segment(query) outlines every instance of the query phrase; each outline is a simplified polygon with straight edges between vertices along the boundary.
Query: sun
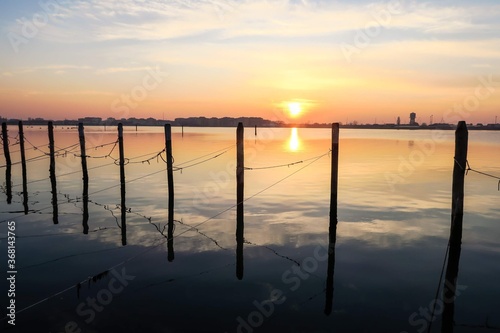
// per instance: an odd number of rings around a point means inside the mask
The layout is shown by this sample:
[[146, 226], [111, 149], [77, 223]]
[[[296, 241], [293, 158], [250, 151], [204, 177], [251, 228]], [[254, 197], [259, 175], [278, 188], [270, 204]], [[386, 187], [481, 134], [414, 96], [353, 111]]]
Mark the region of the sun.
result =
[[298, 116], [302, 111], [302, 108], [300, 103], [298, 102], [292, 102], [288, 103], [288, 109], [291, 116], [294, 117]]

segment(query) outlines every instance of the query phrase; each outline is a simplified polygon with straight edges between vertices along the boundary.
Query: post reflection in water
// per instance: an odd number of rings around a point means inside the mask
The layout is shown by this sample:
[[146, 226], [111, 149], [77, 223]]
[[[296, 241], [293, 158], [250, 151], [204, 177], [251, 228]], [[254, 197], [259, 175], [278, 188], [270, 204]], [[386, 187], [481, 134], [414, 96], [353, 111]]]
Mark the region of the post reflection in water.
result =
[[326, 296], [325, 307], [324, 312], [327, 316], [331, 314], [333, 305], [334, 282], [335, 260], [336, 233], [337, 224], [330, 227], [329, 234], [328, 259], [327, 271], [326, 290]]
[[[171, 207], [169, 207], [168, 223], [167, 238], [168, 236], [167, 245], [167, 260], [172, 263], [175, 258], [174, 247], [174, 226], [173, 201], [172, 199]], [[172, 211], [172, 213], [169, 212]]]
[[127, 245], [126, 224], [126, 214], [125, 195], [126, 191], [125, 190], [125, 182], [122, 182], [121, 185], [121, 234], [122, 244], [123, 246]]
[[27, 215], [28, 213], [28, 202], [27, 179], [27, 174], [26, 159], [25, 155], [24, 138], [24, 134], [23, 125], [22, 121], [19, 121], [19, 141], [21, 158], [22, 170], [22, 177], [23, 185], [22, 183], [23, 191], [23, 202], [24, 214]]
[[11, 170], [11, 166], [8, 164], [6, 168], [6, 187], [7, 203], [10, 204], [12, 203], [12, 189]]
[[53, 224], [58, 224], [58, 209], [57, 190], [57, 186], [56, 181], [55, 174], [52, 170], [50, 173], [51, 190], [52, 196], [51, 201], [53, 209]]
[[89, 186], [88, 181], [88, 177], [84, 178], [83, 187], [83, 196], [82, 194], [83, 200], [83, 219], [82, 223], [83, 229], [83, 234], [88, 234], [89, 228], [88, 224], [89, 216], [88, 204], [89, 200], [88, 195], [88, 188]]

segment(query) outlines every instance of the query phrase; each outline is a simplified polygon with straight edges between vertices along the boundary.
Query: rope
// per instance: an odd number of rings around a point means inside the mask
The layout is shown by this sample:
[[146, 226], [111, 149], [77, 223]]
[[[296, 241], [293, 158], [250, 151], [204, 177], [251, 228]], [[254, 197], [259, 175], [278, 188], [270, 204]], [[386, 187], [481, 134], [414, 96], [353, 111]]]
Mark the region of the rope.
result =
[[217, 150], [207, 154], [185, 162], [178, 164], [177, 167], [179, 167], [185, 164], [187, 164], [203, 158], [204, 158], [213, 154], [216, 153], [226, 150], [228, 150], [228, 151], [235, 147], [237, 145], [230, 145], [230, 146]]
[[[86, 170], [91, 170], [100, 168], [112, 165], [116, 165], [116, 164], [113, 160], [113, 162], [89, 168]], [[81, 170], [77, 170], [77, 171], [70, 172], [63, 174], [57, 175], [57, 177], [60, 177], [70, 175], [81, 172]], [[49, 178], [51, 177], [46, 177], [46, 178], [30, 181], [26, 183], [29, 184], [43, 181], [51, 179]], [[135, 157], [126, 160], [131, 160], [139, 158], [150, 155], [152, 153], [147, 153], [149, 154], [146, 154]], [[14, 187], [20, 186], [23, 184], [15, 184], [11, 186]], [[142, 163], [140, 162], [129, 162], [126, 164], [131, 163]]]
[[[47, 153], [35, 146], [33, 146], [33, 149], [38, 150], [44, 154], [42, 155], [37, 156], [27, 159], [26, 158], [26, 163], [27, 163], [44, 159], [49, 157], [51, 153]], [[64, 154], [60, 154], [60, 151], [64, 151], [75, 146], [76, 145], [78, 145], [78, 143], [67, 147], [59, 149], [54, 151], [54, 155], [57, 156], [64, 156]], [[20, 161], [10, 164], [13, 165], [17, 165], [23, 163]], [[2, 165], [0, 168], [4, 168], [8, 165]], [[30, 143], [26, 138], [26, 142], [27, 140], [31, 145], [31, 141]]]
[[164, 160], [162, 156], [161, 156], [165, 151], [165, 149], [163, 149], [163, 150], [159, 152], [155, 155], [145, 160], [134, 162], [127, 162], [130, 164], [142, 164], [146, 163], [150, 164], [150, 161], [156, 159], [158, 164], [159, 160], [157, 159], [160, 157]]
[[228, 150], [206, 159], [196, 163], [194, 163], [184, 167], [173, 166], [173, 171], [181, 171], [181, 174], [183, 170], [186, 169], [202, 164], [213, 159], [215, 159], [223, 155], [232, 149], [228, 149]]
[[97, 146], [96, 146], [92, 148], [88, 148], [85, 150], [89, 150], [92, 149], [96, 150], [99, 148], [101, 148], [109, 145], [113, 145], [113, 146], [109, 152], [105, 155], [99, 156], [93, 156], [87, 155], [83, 156], [78, 154], [72, 154], [76, 157], [83, 157], [97, 159], [105, 158], [110, 157], [112, 153], [116, 147], [118, 143], [118, 140], [115, 141], [110, 143]]
[[469, 171], [475, 172], [475, 173], [483, 175], [494, 179], [498, 180], [498, 191], [500, 191], [500, 177], [487, 173], [476, 170], [471, 168], [469, 163], [470, 162], [466, 161], [467, 166], [466, 171], [466, 175], [467, 175]]
[[[287, 167], [293, 166], [299, 164], [312, 160], [316, 159], [318, 156], [308, 159], [286, 164], [274, 165], [275, 166], [257, 167], [246, 167], [243, 169], [248, 170], [263, 170], [276, 168]], [[331, 151], [330, 149], [329, 153]]]

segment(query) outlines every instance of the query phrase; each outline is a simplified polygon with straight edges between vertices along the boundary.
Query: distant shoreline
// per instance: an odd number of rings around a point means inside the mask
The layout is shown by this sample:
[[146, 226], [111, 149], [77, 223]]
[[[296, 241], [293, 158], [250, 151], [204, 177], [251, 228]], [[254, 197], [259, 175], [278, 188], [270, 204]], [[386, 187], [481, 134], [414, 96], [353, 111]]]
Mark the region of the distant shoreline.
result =
[[[186, 118], [177, 118], [174, 120], [159, 120], [152, 118], [139, 118], [117, 119], [112, 118], [104, 119], [97, 117], [88, 117], [75, 120], [48, 120], [41, 118], [30, 118], [27, 120], [22, 120], [25, 126], [47, 126], [48, 122], [52, 121], [55, 126], [67, 126], [74, 127], [81, 123], [86, 126], [117, 126], [120, 122], [125, 126], [158, 127], [167, 124], [177, 127], [223, 127], [232, 128], [237, 126], [240, 121], [245, 127], [272, 128], [270, 127], [281, 128], [331, 128], [331, 123], [316, 123], [300, 124], [286, 123], [282, 121], [272, 121], [257, 117], [245, 117], [233, 118], [229, 117], [219, 118], [194, 117]], [[457, 125], [443, 123], [415, 125], [403, 124], [399, 125], [395, 124], [344, 124], [340, 123], [340, 128], [355, 129], [374, 129], [407, 130], [455, 130]], [[467, 124], [468, 130], [476, 130], [495, 131], [500, 130], [500, 124]], [[8, 124], [6, 125], [18, 125], [20, 119], [8, 119], [0, 117], [0, 121]]]

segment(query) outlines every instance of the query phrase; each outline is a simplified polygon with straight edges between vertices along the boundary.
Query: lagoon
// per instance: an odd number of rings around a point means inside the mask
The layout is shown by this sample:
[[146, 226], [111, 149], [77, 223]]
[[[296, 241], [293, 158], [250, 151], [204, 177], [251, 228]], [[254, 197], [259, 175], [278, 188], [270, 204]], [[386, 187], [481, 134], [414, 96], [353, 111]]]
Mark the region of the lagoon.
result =
[[[126, 246], [123, 242], [120, 221], [120, 190], [116, 128], [85, 127], [89, 174], [88, 233], [84, 235], [81, 162], [76, 128], [55, 127], [55, 149], [65, 148], [56, 159], [58, 224], [54, 220], [49, 169], [47, 127], [25, 128], [27, 160], [39, 157], [28, 162], [28, 214], [24, 215], [21, 164], [12, 165], [12, 203], [7, 203], [4, 166], [0, 171], [4, 190], [0, 199], [2, 262], [7, 262], [7, 222], [16, 222], [16, 327], [19, 331], [150, 332], [420, 332], [427, 329], [429, 314], [434, 302], [449, 236], [454, 142], [454, 131], [370, 130], [340, 129], [338, 212], [332, 313], [325, 315], [330, 184], [330, 160], [331, 134], [329, 129], [259, 128], [256, 136], [252, 127], [245, 130], [245, 187], [244, 274], [241, 280], [236, 277], [236, 128], [212, 128], [173, 128], [175, 202], [174, 259], [169, 261], [166, 233], [168, 197], [166, 167], [160, 155], [166, 143], [162, 127], [125, 127], [126, 185]], [[497, 180], [471, 171], [466, 175], [463, 240], [455, 312], [455, 332], [478, 332], [472, 325], [500, 327], [500, 302], [497, 282], [500, 275], [500, 194]], [[500, 132], [470, 131], [468, 162], [474, 170], [500, 176]], [[17, 126], [9, 126], [10, 147], [13, 163], [20, 160], [16, 138]], [[438, 307], [431, 332], [441, 332], [441, 318]], [[2, 290], [9, 289], [4, 279]], [[0, 165], [6, 164], [2, 153]]]

